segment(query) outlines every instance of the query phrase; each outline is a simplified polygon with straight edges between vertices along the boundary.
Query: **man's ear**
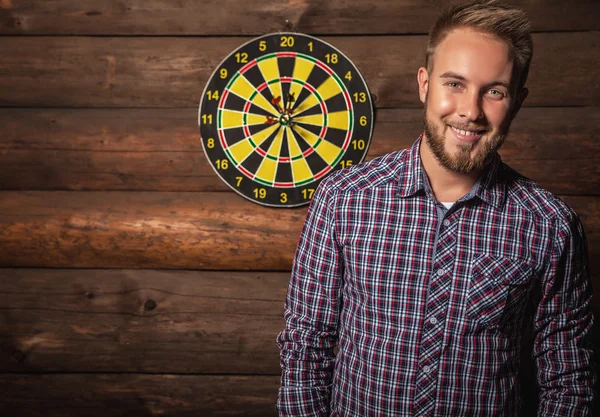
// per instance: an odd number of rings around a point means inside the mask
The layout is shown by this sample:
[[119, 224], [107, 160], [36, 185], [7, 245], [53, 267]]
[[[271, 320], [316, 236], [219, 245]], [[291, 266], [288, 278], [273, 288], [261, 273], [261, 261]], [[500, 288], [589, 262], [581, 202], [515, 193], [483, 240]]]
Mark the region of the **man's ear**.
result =
[[522, 88], [517, 94], [515, 100], [513, 104], [513, 108], [511, 110], [511, 114], [510, 116], [512, 121], [515, 118], [521, 107], [523, 103], [528, 95], [528, 89], [526, 88]]
[[428, 76], [429, 76], [426, 68], [424, 67], [420, 67], [418, 71], [417, 78], [419, 89], [419, 93], [420, 99], [422, 103], [425, 103], [427, 95], [428, 87]]

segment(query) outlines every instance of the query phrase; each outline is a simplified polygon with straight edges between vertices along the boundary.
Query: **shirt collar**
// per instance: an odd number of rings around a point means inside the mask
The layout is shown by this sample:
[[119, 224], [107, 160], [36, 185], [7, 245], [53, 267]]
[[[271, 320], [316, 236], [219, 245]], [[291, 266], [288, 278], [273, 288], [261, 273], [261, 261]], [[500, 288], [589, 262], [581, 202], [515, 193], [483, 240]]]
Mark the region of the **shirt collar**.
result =
[[401, 197], [408, 197], [417, 193], [418, 191], [425, 190], [425, 185], [423, 176], [424, 172], [421, 161], [420, 154], [420, 146], [422, 135], [421, 135], [407, 152], [398, 178], [399, 182], [399, 192]]
[[[487, 165], [471, 193], [474, 196], [478, 197], [483, 201], [497, 208], [503, 204], [505, 196], [505, 185], [501, 178], [500, 174], [502, 163], [501, 159], [498, 153], [494, 153], [490, 161]], [[422, 134], [407, 152], [403, 166], [399, 176], [400, 188], [399, 192], [401, 197], [408, 197], [413, 195], [420, 191], [426, 191], [425, 174], [422, 164], [420, 154], [420, 147], [422, 139]]]

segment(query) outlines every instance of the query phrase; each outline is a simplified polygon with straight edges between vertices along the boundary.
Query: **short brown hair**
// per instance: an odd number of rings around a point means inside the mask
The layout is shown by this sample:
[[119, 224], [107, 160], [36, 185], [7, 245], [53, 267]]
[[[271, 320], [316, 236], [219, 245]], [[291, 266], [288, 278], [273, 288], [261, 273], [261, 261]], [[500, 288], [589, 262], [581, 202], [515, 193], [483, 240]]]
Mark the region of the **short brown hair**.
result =
[[469, 28], [491, 34], [507, 43], [510, 51], [510, 56], [514, 63], [513, 77], [519, 81], [517, 85], [519, 90], [524, 86], [528, 76], [529, 68], [533, 53], [533, 44], [530, 32], [531, 23], [524, 11], [493, 0], [477, 1], [463, 5], [453, 5], [444, 10], [430, 31], [426, 54], [426, 67], [430, 73], [433, 68], [433, 57], [437, 47], [454, 28]]

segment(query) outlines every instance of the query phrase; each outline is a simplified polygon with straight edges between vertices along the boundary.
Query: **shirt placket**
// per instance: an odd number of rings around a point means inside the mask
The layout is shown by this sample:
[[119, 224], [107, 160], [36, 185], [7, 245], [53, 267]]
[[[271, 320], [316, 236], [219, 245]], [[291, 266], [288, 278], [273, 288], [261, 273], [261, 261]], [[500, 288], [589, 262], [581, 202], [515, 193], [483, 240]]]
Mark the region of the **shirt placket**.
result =
[[456, 242], [454, 237], [456, 230], [456, 222], [452, 220], [456, 215], [454, 209], [449, 212], [438, 204], [436, 207], [437, 211], [437, 225], [435, 247], [431, 273], [429, 279], [429, 285], [419, 353], [418, 371], [416, 385], [414, 416], [434, 416], [437, 393], [437, 385], [441, 352], [443, 348], [444, 331], [450, 295], [450, 290], [456, 253]]

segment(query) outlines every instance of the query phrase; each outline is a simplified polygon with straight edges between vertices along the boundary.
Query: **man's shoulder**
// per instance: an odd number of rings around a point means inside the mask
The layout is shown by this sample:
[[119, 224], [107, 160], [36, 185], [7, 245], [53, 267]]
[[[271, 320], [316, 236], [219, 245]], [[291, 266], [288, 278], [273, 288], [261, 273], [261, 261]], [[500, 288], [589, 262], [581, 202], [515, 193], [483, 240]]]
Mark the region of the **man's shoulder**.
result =
[[577, 216], [573, 209], [557, 196], [534, 181], [526, 177], [507, 165], [503, 163], [503, 172], [507, 187], [507, 199], [509, 204], [519, 207], [537, 217], [543, 218], [552, 221], [570, 222]]
[[403, 169], [410, 150], [405, 149], [380, 156], [368, 161], [336, 171], [329, 175], [321, 184], [321, 188], [347, 193], [359, 191], [386, 185], [392, 183], [397, 180]]

